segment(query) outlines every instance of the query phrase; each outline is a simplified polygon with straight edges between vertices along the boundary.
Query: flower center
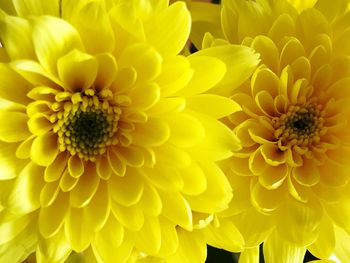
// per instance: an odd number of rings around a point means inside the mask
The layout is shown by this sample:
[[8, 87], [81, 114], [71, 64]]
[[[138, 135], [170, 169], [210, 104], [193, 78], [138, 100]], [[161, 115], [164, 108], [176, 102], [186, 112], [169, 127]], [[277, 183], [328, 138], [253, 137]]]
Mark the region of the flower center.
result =
[[79, 157], [85, 160], [95, 161], [97, 155], [103, 154], [106, 150], [107, 146], [118, 143], [115, 134], [118, 128], [118, 121], [120, 117], [120, 110], [117, 106], [112, 106], [106, 101], [100, 102], [97, 96], [84, 96], [80, 100], [72, 102], [69, 101], [64, 103], [64, 111], [61, 111], [58, 115], [58, 124], [57, 133], [61, 151], [68, 150], [73, 155], [78, 154]]
[[289, 106], [287, 112], [278, 117], [273, 118], [272, 122], [275, 129], [275, 137], [278, 141], [278, 145], [282, 151], [286, 147], [294, 145], [303, 146], [309, 146], [320, 141], [320, 137], [325, 133], [325, 128], [323, 127], [324, 119], [323, 120], [324, 113], [322, 110], [322, 106], [312, 101], [305, 105], [293, 105]]

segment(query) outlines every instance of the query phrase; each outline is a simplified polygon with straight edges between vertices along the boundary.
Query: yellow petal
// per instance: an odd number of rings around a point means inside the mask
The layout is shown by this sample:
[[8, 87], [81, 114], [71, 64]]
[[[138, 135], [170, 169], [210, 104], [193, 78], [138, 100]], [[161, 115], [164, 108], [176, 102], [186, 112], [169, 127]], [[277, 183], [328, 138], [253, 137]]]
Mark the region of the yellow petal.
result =
[[222, 118], [242, 109], [237, 103], [232, 100], [225, 97], [212, 94], [199, 94], [201, 95], [192, 96], [186, 99], [187, 107], [192, 109], [198, 112], [201, 112], [210, 116], [216, 119]]
[[137, 74], [137, 78], [143, 80], [152, 80], [156, 78], [160, 74], [161, 70], [161, 65], [162, 59], [155, 49], [145, 44], [135, 44], [127, 47], [123, 52], [120, 57], [117, 64], [121, 67], [132, 67], [136, 70]]
[[269, 237], [265, 243], [263, 249], [264, 253], [264, 257], [267, 262], [275, 262], [296, 263], [302, 263], [305, 255], [306, 249], [302, 247], [299, 247], [282, 239], [275, 230]]
[[[94, 54], [113, 51], [115, 46], [115, 39], [110, 20], [108, 19], [108, 15], [103, 2], [99, 1], [77, 1], [73, 2], [63, 0], [65, 1], [60, 2], [60, 7], [63, 12], [59, 16], [70, 22], [78, 31], [88, 52]], [[94, 41], [91, 41], [91, 38], [94, 38]]]
[[228, 180], [224, 174], [219, 168], [218, 166], [212, 163], [200, 163], [200, 166], [203, 172], [205, 173], [207, 181], [207, 188], [202, 194], [195, 196], [186, 195], [186, 199], [189, 203], [191, 207], [194, 211], [205, 213], [211, 213], [220, 211], [226, 208], [232, 197], [232, 190]]
[[308, 247], [308, 249], [315, 257], [320, 258], [330, 258], [330, 257], [334, 252], [336, 240], [335, 242], [335, 235], [333, 225], [333, 223], [328, 217], [324, 216], [320, 225], [320, 231], [319, 235], [317, 239], [312, 245]]
[[27, 161], [21, 161], [16, 158], [13, 154], [16, 150], [16, 144], [12, 144], [6, 143], [0, 141], [0, 172], [1, 170], [0, 176], [0, 180], [7, 180], [12, 179], [18, 176], [18, 175]]
[[45, 114], [41, 113], [37, 113], [30, 117], [30, 118], [28, 121], [28, 127], [32, 134], [36, 135], [38, 136], [48, 132], [49, 131], [54, 127], [54, 124], [50, 122], [49, 117]]
[[159, 14], [145, 29], [147, 33], [147, 41], [153, 45], [164, 57], [178, 54], [182, 49], [184, 47], [187, 40], [190, 32], [190, 28], [191, 20], [189, 12], [186, 7], [185, 3], [181, 2], [177, 2], [166, 8], [159, 13]]
[[135, 130], [132, 136], [133, 136], [133, 143], [137, 145], [146, 146], [155, 146], [163, 144], [168, 139], [170, 135], [170, 131], [169, 127], [166, 122], [160, 119], [153, 118], [149, 118], [147, 122], [143, 124], [139, 124], [135, 125]]
[[245, 241], [245, 247], [252, 247], [259, 246], [261, 242], [265, 241], [270, 233], [273, 226], [270, 218], [257, 211], [255, 208], [251, 208], [235, 217], [232, 217], [236, 226], [239, 230], [243, 237]]
[[37, 19], [33, 29], [33, 40], [36, 54], [38, 58], [44, 69], [53, 74], [56, 75], [57, 71], [57, 61], [59, 58], [75, 48], [82, 49], [82, 45], [81, 40], [77, 31], [68, 23], [58, 18], [54, 17], [47, 16], [43, 16]]
[[302, 166], [300, 167], [296, 167], [292, 169], [292, 174], [297, 182], [305, 186], [312, 186], [318, 183], [320, 179], [320, 173], [314, 161], [306, 158], [304, 158], [304, 161]]
[[259, 247], [254, 247], [252, 248], [248, 248], [243, 250], [240, 255], [239, 260], [240, 263], [258, 263], [259, 261]]
[[18, 15], [23, 17], [28, 16], [35, 16], [46, 15], [59, 16], [59, 3], [58, 1], [54, 1], [38, 0], [40, 1], [32, 0], [15, 0], [17, 1], [12, 1], [14, 2], [14, 6], [16, 10]]
[[170, 117], [166, 119], [170, 129], [170, 136], [169, 141], [174, 144], [180, 147], [188, 147], [192, 146], [200, 141], [205, 136], [205, 132], [204, 128], [200, 122], [195, 118], [189, 114], [184, 113], [182, 114], [177, 114], [173, 116], [168, 116]]
[[180, 169], [180, 173], [182, 178], [183, 183], [182, 192], [188, 195], [197, 195], [203, 193], [207, 188], [207, 179], [205, 173], [202, 169], [198, 164], [193, 162], [190, 166]]
[[180, 90], [177, 94], [178, 95], [187, 97], [205, 92], [210, 89], [214, 87], [223, 77], [226, 72], [226, 67], [224, 63], [220, 60], [214, 57], [204, 56], [206, 55], [199, 56], [195, 55], [198, 53], [196, 53], [189, 57], [190, 65], [193, 69], [194, 73], [191, 79], [184, 89]]
[[[6, 47], [6, 51], [9, 56], [12, 60], [21, 59], [35, 59], [35, 56], [33, 46], [31, 39], [31, 27], [28, 21], [24, 19], [19, 17], [9, 16], [6, 15], [1, 12], [0, 15], [0, 33], [2, 45]], [[15, 44], [20, 42], [21, 47]]]
[[68, 170], [65, 170], [62, 175], [60, 181], [60, 185], [61, 189], [63, 192], [67, 192], [73, 189], [77, 183], [79, 179], [79, 178], [72, 177], [69, 173]]
[[46, 182], [53, 182], [57, 180], [61, 177], [67, 166], [68, 156], [68, 154], [66, 153], [62, 153], [57, 156], [57, 157], [54, 161], [54, 162], [49, 165], [45, 170], [44, 178]]
[[[110, 239], [109, 239], [104, 236], [100, 235], [98, 239], [93, 240], [92, 245], [93, 250], [95, 255], [98, 260], [98, 262], [116, 262], [125, 263], [129, 257], [132, 251], [133, 247], [131, 242], [129, 241], [125, 241], [116, 247], [113, 243], [109, 242]], [[117, 230], [114, 229], [116, 228], [109, 228], [110, 232], [109, 234], [107, 237], [108, 237]], [[117, 237], [120, 234], [116, 234]], [[114, 238], [111, 239], [114, 240]]]
[[95, 83], [96, 89], [101, 90], [104, 88], [109, 88], [110, 86], [116, 78], [118, 73], [118, 67], [115, 59], [113, 55], [106, 53], [102, 53], [104, 54], [100, 54], [96, 55], [96, 59], [98, 64], [97, 75], [95, 81]]
[[79, 178], [84, 172], [84, 164], [80, 157], [77, 155], [72, 155], [68, 160], [68, 170], [70, 175], [75, 178]]
[[40, 233], [43, 237], [48, 238], [54, 235], [58, 232], [60, 228], [63, 224], [68, 210], [69, 202], [68, 195], [60, 192], [54, 202], [50, 206], [41, 208], [39, 212], [38, 222], [39, 228]]
[[50, 132], [45, 134], [44, 134], [37, 137], [33, 142], [31, 150], [31, 155], [32, 161], [39, 165], [43, 166], [47, 166], [51, 164], [56, 158], [58, 154], [57, 136], [54, 132]]
[[144, 251], [146, 253], [150, 255], [154, 255], [157, 254], [160, 249], [161, 245], [161, 234], [160, 223], [158, 219], [158, 217], [146, 217], [143, 226], [137, 234], [135, 238], [135, 245], [140, 251]]
[[[179, 229], [178, 231], [179, 245], [178, 249], [174, 255], [169, 256], [167, 262], [172, 263], [176, 263], [180, 262], [187, 263], [200, 262], [204, 262], [206, 258], [207, 254], [207, 250], [205, 241], [200, 233], [195, 233], [189, 232], [183, 229]], [[197, 253], [193, 253], [194, 250]]]
[[79, 51], [75, 49], [62, 57], [58, 59], [57, 66], [59, 78], [63, 81], [65, 89], [71, 91], [76, 91], [78, 92], [90, 88], [95, 80], [97, 73], [97, 59], [85, 53]]
[[128, 168], [124, 177], [120, 177], [115, 175], [112, 176], [108, 182], [109, 190], [110, 194], [114, 201], [124, 206], [130, 206], [138, 203], [142, 195], [144, 186], [143, 179], [140, 175], [137, 169]]
[[144, 162], [144, 158], [143, 153], [136, 147], [131, 146], [127, 147], [119, 147], [118, 150], [115, 151], [122, 162], [124, 162], [130, 166], [135, 167], [139, 167], [143, 166]]
[[96, 173], [96, 169], [94, 164], [88, 162], [85, 166], [84, 172], [79, 178], [78, 182], [75, 186], [70, 192], [70, 205], [78, 208], [83, 207], [90, 203], [91, 200], [95, 194], [97, 190], [99, 185], [100, 179]]
[[108, 159], [106, 156], [102, 156], [97, 160], [96, 165], [96, 171], [100, 178], [104, 180], [108, 180], [112, 174], [112, 169], [108, 161]]
[[0, 120], [1, 124], [0, 129], [0, 138], [2, 141], [9, 142], [17, 142], [22, 141], [26, 139], [31, 135], [28, 129], [27, 123], [28, 117], [23, 113], [19, 112], [5, 111], [1, 111], [0, 114]]
[[253, 96], [256, 96], [259, 92], [263, 91], [267, 91], [272, 97], [276, 97], [279, 93], [280, 89], [280, 82], [278, 76], [268, 68], [262, 68], [254, 72], [251, 81], [251, 87]]
[[167, 58], [163, 60], [163, 65], [161, 74], [157, 77], [157, 83], [159, 83], [163, 97], [168, 97], [185, 87], [192, 77], [194, 70], [190, 68], [189, 59], [186, 57], [178, 55], [180, 56], [172, 56]]
[[267, 165], [263, 171], [261, 175], [259, 175], [259, 183], [263, 186], [268, 189], [276, 189], [281, 186], [287, 177], [289, 172], [288, 166], [283, 164], [278, 166], [273, 166]]
[[68, 257], [72, 250], [68, 242], [64, 233], [63, 228], [61, 228], [59, 232], [49, 238], [45, 238], [39, 237], [38, 246], [36, 252], [37, 261], [40, 262], [64, 262]]
[[191, 156], [185, 151], [180, 148], [176, 147], [169, 143], [170, 144], [165, 144], [156, 148], [155, 147], [155, 152], [157, 160], [157, 162], [159, 162], [166, 165], [172, 165], [176, 167], [185, 167], [191, 164]]
[[7, 222], [2, 223], [0, 226], [0, 232], [1, 236], [0, 245], [2, 245], [12, 240], [13, 239], [23, 231], [24, 231], [26, 227], [30, 224], [33, 219], [33, 215], [25, 215], [27, 216], [22, 216], [15, 219], [16, 220], [11, 220]]
[[213, 160], [217, 161], [225, 159], [232, 156], [232, 151], [240, 149], [239, 141], [235, 134], [225, 125], [221, 122], [203, 115], [196, 115], [197, 119], [201, 122], [205, 129], [205, 137], [198, 144], [191, 148], [187, 151], [192, 155], [194, 159], [207, 160]]
[[135, 205], [127, 207], [118, 204], [112, 200], [111, 199], [112, 210], [114, 215], [121, 224], [125, 227], [133, 231], [137, 231], [141, 229], [144, 223], [144, 215], [142, 210], [139, 206]]
[[348, 4], [349, 4], [348, 1], [342, 0], [337, 0], [330, 6], [327, 1], [323, 0], [318, 0], [315, 5], [315, 7], [325, 15], [329, 21], [331, 21], [338, 15], [344, 13]]
[[211, 224], [206, 227], [203, 231], [205, 235], [208, 240], [208, 244], [212, 246], [222, 248], [229, 251], [240, 251], [243, 249], [244, 241], [242, 236], [239, 231], [230, 218], [220, 219], [218, 227]]
[[280, 236], [297, 246], [303, 247], [309, 245], [315, 241], [318, 235], [318, 228], [322, 218], [323, 211], [321, 206], [319, 202], [316, 198], [310, 198], [306, 204], [291, 198], [288, 198], [276, 213], [278, 219], [276, 223], [277, 230]]
[[163, 205], [162, 214], [174, 223], [188, 230], [188, 231], [192, 231], [193, 227], [191, 207], [184, 197], [180, 194], [175, 192], [167, 192], [159, 191], [162, 201]]
[[8, 198], [7, 204], [10, 210], [12, 210], [19, 214], [24, 213], [28, 213], [33, 211], [40, 207], [40, 192], [44, 184], [43, 179], [43, 169], [30, 161], [21, 172], [17, 178], [16, 181]]
[[59, 182], [55, 181], [57, 182], [47, 183], [45, 184], [40, 193], [40, 201], [41, 207], [46, 207], [51, 205], [55, 200], [60, 190], [59, 183]]
[[159, 219], [161, 230], [161, 245], [160, 249], [158, 253], [159, 255], [164, 257], [174, 253], [177, 249], [178, 245], [178, 237], [176, 229], [176, 225], [174, 224], [169, 220], [163, 217], [159, 217]]
[[335, 226], [336, 240], [336, 245], [335, 252], [336, 258], [338, 258], [340, 262], [345, 262], [349, 261], [350, 257], [349, 248], [347, 244], [349, 244], [350, 239], [350, 235], [343, 229], [337, 226]]
[[[284, 189], [270, 190], [267, 189], [260, 185], [260, 183], [252, 183], [251, 190], [251, 199], [253, 205], [260, 211], [264, 213], [268, 213], [273, 211], [277, 209], [283, 201], [285, 196]], [[277, 195], [280, 198], [276, 198]]]
[[91, 242], [94, 231], [87, 222], [85, 214], [83, 213], [83, 209], [77, 208], [70, 208], [68, 213], [66, 217], [65, 225], [65, 234], [71, 246], [71, 248], [77, 252], [81, 252], [88, 248]]
[[8, 65], [4, 64], [0, 64], [0, 97], [4, 99], [22, 104], [27, 105], [29, 102], [28, 98], [26, 95], [30, 89], [30, 86], [28, 82], [24, 80], [21, 76], [12, 70]]
[[214, 89], [224, 95], [232, 95], [232, 90], [236, 88], [249, 78], [252, 74], [259, 62], [259, 55], [255, 53], [250, 48], [238, 45], [224, 45], [211, 48], [204, 49], [197, 52], [193, 55], [199, 57], [204, 56], [208, 56], [213, 57], [220, 60], [225, 63], [226, 67], [226, 74], [220, 82], [217, 89]]
[[106, 182], [102, 181], [100, 181], [98, 188], [95, 194], [87, 206], [84, 207], [86, 218], [89, 222], [89, 225], [93, 227], [95, 231], [97, 231], [101, 229], [105, 224], [110, 214], [110, 203], [108, 187]]
[[142, 85], [139, 85], [134, 88], [129, 94], [130, 97], [132, 102], [132, 107], [134, 107], [138, 109], [147, 110], [151, 108], [160, 98], [160, 91], [161, 93], [159, 86], [154, 84], [148, 84], [142, 83]]
[[170, 167], [159, 162], [159, 165], [158, 163], [153, 167], [149, 169], [145, 169], [145, 174], [149, 179], [152, 183], [154, 185], [158, 188], [162, 189], [165, 191], [178, 191], [182, 189], [183, 185], [183, 181], [179, 172], [180, 171], [174, 168], [176, 167]]
[[161, 213], [162, 207], [162, 202], [158, 193], [158, 192], [155, 187], [148, 183], [144, 182], [144, 188], [142, 196], [139, 202], [140, 206], [141, 207], [142, 207], [145, 214], [153, 216], [157, 216]]
[[[111, 168], [115, 175], [122, 177], [125, 175], [126, 169], [126, 164], [122, 161], [120, 159], [116, 153], [115, 154], [116, 149], [110, 149], [108, 152], [108, 161]], [[113, 177], [113, 174], [112, 175]]]

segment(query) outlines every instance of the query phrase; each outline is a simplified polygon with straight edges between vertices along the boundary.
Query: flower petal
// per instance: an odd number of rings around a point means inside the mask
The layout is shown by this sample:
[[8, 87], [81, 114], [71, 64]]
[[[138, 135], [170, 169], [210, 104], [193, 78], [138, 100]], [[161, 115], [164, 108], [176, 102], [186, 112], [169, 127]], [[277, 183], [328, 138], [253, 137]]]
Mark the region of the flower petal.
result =
[[121, 67], [131, 67], [135, 69], [137, 73], [137, 78], [143, 80], [152, 80], [156, 78], [160, 74], [161, 70], [161, 66], [162, 58], [156, 50], [150, 46], [143, 44], [135, 44], [127, 47], [123, 52], [118, 60], [118, 65]]
[[295, 180], [302, 185], [307, 186], [312, 186], [318, 183], [320, 179], [320, 173], [318, 169], [318, 168], [313, 160], [309, 160], [308, 158], [304, 158], [303, 165], [299, 167], [296, 167], [292, 169], [292, 176], [294, 176]]
[[21, 172], [17, 178], [15, 182], [11, 192], [8, 198], [7, 205], [9, 209], [15, 211], [17, 214], [28, 213], [33, 211], [40, 207], [40, 192], [44, 184], [43, 178], [43, 169], [30, 161]]
[[142, 210], [139, 206], [135, 205], [127, 207], [118, 204], [112, 200], [111, 199], [112, 210], [114, 215], [121, 224], [132, 231], [137, 231], [141, 229], [144, 223], [144, 215]]
[[[88, 52], [94, 54], [113, 51], [115, 46], [115, 36], [113, 32], [110, 20], [108, 19], [108, 15], [105, 7], [104, 6], [104, 2], [96, 1], [75, 1], [74, 3], [70, 1], [60, 1], [60, 7], [63, 13], [59, 16], [70, 22], [78, 31]], [[92, 36], [95, 41], [90, 41]]]
[[53, 74], [57, 76], [57, 61], [59, 58], [75, 48], [82, 49], [82, 43], [78, 33], [75, 28], [65, 21], [61, 19], [54, 17], [47, 16], [43, 16], [37, 19], [33, 29], [33, 40], [35, 51], [40, 62], [44, 69]]
[[142, 196], [139, 202], [140, 206], [141, 207], [142, 207], [145, 214], [153, 216], [157, 216], [161, 213], [162, 207], [162, 202], [157, 190], [150, 184], [146, 182], [144, 182], [144, 187]]
[[263, 249], [264, 253], [264, 257], [267, 262], [274, 262], [297, 263], [302, 263], [305, 255], [306, 249], [302, 247], [299, 247], [292, 243], [289, 243], [278, 236], [277, 231], [274, 231], [269, 237], [265, 243]]
[[69, 202], [68, 195], [63, 193], [59, 193], [55, 201], [50, 206], [41, 208], [39, 212], [38, 222], [39, 228], [40, 233], [43, 237], [48, 238], [54, 235], [58, 232], [60, 228], [63, 224], [68, 210]]
[[318, 258], [330, 258], [334, 251], [336, 242], [335, 239], [335, 235], [333, 225], [333, 223], [328, 217], [324, 216], [320, 225], [320, 231], [319, 235], [317, 239], [312, 245], [308, 247], [308, 249], [312, 254], [313, 255]]
[[74, 188], [70, 191], [70, 205], [78, 208], [83, 207], [90, 203], [91, 200], [95, 194], [98, 188], [100, 180], [99, 176], [96, 173], [96, 169], [94, 164], [90, 163], [85, 163], [84, 173], [80, 176], [78, 181]]
[[58, 1], [34, 0], [15, 0], [17, 1], [12, 1], [14, 2], [14, 6], [18, 15], [23, 17], [30, 16], [50, 15], [55, 16], [59, 16], [59, 3]]
[[126, 206], [130, 206], [138, 203], [142, 195], [144, 187], [143, 179], [140, 175], [137, 169], [128, 168], [124, 177], [117, 176], [113, 175], [108, 181], [109, 191], [114, 201], [121, 205]]
[[25, 105], [29, 104], [29, 100], [26, 95], [31, 88], [30, 84], [26, 81], [18, 74], [14, 71], [6, 64], [0, 64], [0, 97], [7, 100]]
[[137, 145], [146, 146], [155, 146], [160, 145], [167, 141], [170, 135], [170, 131], [169, 127], [166, 122], [160, 119], [153, 118], [149, 118], [147, 122], [143, 124], [136, 124], [135, 126], [135, 130], [132, 136], [133, 143]]
[[91, 242], [94, 231], [94, 229], [88, 224], [86, 215], [84, 213], [83, 209], [77, 208], [73, 208], [71, 207], [66, 217], [65, 225], [65, 234], [70, 244], [72, 249], [79, 253], [87, 249]]
[[[6, 51], [9, 56], [12, 60], [23, 59], [35, 59], [35, 55], [31, 38], [31, 28], [30, 23], [26, 20], [22, 18], [13, 16], [8, 16], [1, 12], [0, 15], [0, 30], [1, 42], [4, 47], [6, 47]], [[21, 47], [16, 43], [21, 43]]]
[[176, 55], [182, 50], [185, 45], [188, 38], [190, 32], [190, 28], [191, 20], [189, 12], [186, 7], [185, 3], [180, 2], [176, 2], [160, 12], [159, 14], [145, 29], [147, 37], [147, 42], [151, 44], [156, 47], [159, 52], [165, 57], [167, 56]]
[[7, 142], [17, 142], [22, 141], [26, 139], [31, 135], [28, 129], [27, 122], [28, 118], [26, 114], [20, 112], [8, 111], [1, 111], [0, 114], [0, 124], [1, 122], [0, 131], [0, 140]]
[[232, 198], [232, 189], [228, 180], [220, 168], [216, 165], [212, 163], [200, 163], [200, 167], [205, 174], [207, 181], [207, 187], [205, 191], [199, 195], [186, 195], [186, 199], [191, 206], [192, 210], [203, 213], [209, 213], [218, 212], [223, 210], [227, 208], [228, 204]]
[[161, 245], [161, 234], [160, 223], [158, 217], [146, 217], [143, 226], [138, 232], [135, 238], [135, 246], [141, 251], [143, 251], [148, 254], [151, 255], [157, 254], [160, 249]]
[[90, 201], [88, 205], [84, 207], [84, 211], [86, 215], [86, 220], [90, 221], [89, 222], [89, 225], [96, 231], [100, 230], [105, 224], [110, 214], [110, 205], [109, 192], [107, 184], [105, 181], [100, 181], [96, 192], [93, 197]]
[[80, 91], [85, 90], [91, 87], [96, 78], [97, 72], [97, 66], [98, 66], [96, 58], [93, 57], [87, 54], [74, 49], [74, 50], [65, 55], [58, 59], [57, 66], [59, 78], [63, 81], [66, 90], [75, 91]]
[[174, 223], [189, 231], [192, 231], [193, 227], [192, 217], [192, 213], [190, 205], [182, 195], [176, 192], [167, 192], [159, 191], [160, 196], [162, 200], [163, 205], [162, 212], [163, 215]]
[[180, 90], [177, 94], [178, 95], [187, 97], [198, 94], [203, 93], [212, 88], [222, 79], [226, 71], [226, 67], [224, 63], [220, 60], [218, 58], [206, 56], [198, 56], [194, 55], [189, 57], [190, 65], [194, 70], [194, 73], [191, 79], [184, 89]]
[[80, 157], [77, 155], [72, 155], [68, 160], [68, 170], [70, 175], [75, 178], [79, 178], [84, 172], [84, 164]]
[[67, 166], [68, 156], [68, 154], [66, 153], [62, 153], [57, 156], [57, 157], [54, 161], [54, 162], [49, 165], [45, 170], [44, 178], [46, 182], [53, 182], [57, 180], [61, 177]]
[[284, 203], [280, 208], [275, 215], [278, 219], [276, 222], [276, 228], [280, 236], [292, 243], [296, 246], [302, 247], [307, 246], [314, 242], [317, 237], [319, 232], [318, 228], [322, 218], [323, 211], [320, 202], [315, 198], [310, 197], [307, 203], [303, 203], [299, 201], [289, 198]]
[[[189, 232], [183, 229], [178, 230], [179, 245], [178, 249], [175, 254], [171, 255], [167, 261], [170, 263], [176, 263], [181, 262], [185, 263], [198, 262], [204, 262], [206, 258], [207, 254], [207, 250], [206, 245], [201, 234], [199, 233], [195, 233]], [[194, 250], [197, 253], [193, 253]]]
[[170, 116], [166, 119], [170, 129], [170, 136], [169, 141], [175, 145], [181, 147], [188, 147], [192, 146], [200, 141], [204, 138], [205, 134], [205, 130], [201, 123], [195, 118], [189, 114], [184, 113], [180, 113], [173, 116]]
[[31, 155], [32, 161], [39, 165], [43, 166], [47, 166], [51, 164], [55, 160], [57, 155], [58, 155], [58, 147], [57, 136], [54, 132], [50, 132], [45, 134], [44, 134], [37, 137], [33, 142], [31, 150]]

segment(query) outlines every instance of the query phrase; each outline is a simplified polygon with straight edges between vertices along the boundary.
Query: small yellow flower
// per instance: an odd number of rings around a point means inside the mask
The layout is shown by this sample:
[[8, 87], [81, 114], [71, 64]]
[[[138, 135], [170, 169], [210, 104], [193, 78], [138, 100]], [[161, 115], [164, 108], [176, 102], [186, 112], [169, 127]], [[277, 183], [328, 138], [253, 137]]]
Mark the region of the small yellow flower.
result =
[[[206, 254], [206, 242], [200, 231], [214, 220], [214, 214], [226, 208], [232, 196], [232, 188], [216, 162], [231, 156], [233, 150], [240, 149], [236, 136], [218, 120], [240, 109], [233, 100], [208, 92], [219, 82], [226, 80], [225, 85], [238, 85], [243, 73], [252, 70], [258, 62], [257, 57], [249, 48], [229, 45], [197, 53], [188, 57], [178, 55], [186, 43], [190, 29], [190, 17], [184, 3], [179, 2], [169, 6], [167, 1], [103, 1], [98, 0], [60, 1], [24, 1], [2, 2], [4, 10], [19, 16], [10, 16], [4, 12], [0, 12], [0, 37], [9, 63], [0, 63], [0, 97], [10, 104], [0, 110], [0, 205], [0, 262], [19, 262], [35, 251], [37, 262], [64, 262], [72, 251], [89, 255], [99, 262], [124, 262], [146, 258], [166, 258], [167, 262], [204, 262]], [[216, 54], [237, 56], [242, 58], [239, 64], [219, 59]], [[228, 77], [229, 73], [237, 76], [233, 79]]]
[[232, 158], [224, 163], [225, 169], [235, 193], [229, 209], [221, 216], [230, 217], [244, 237], [247, 249], [242, 253], [240, 262], [248, 262], [259, 257], [258, 245], [264, 241], [264, 254], [266, 262], [302, 262], [306, 249], [321, 259], [327, 259], [334, 253], [343, 262], [349, 262], [350, 249], [342, 245], [350, 236], [349, 204], [350, 140], [350, 95], [349, 91], [350, 83], [350, 13], [347, 8], [350, 1], [337, 1], [331, 4], [324, 0], [303, 2], [308, 8], [300, 5], [302, 1], [269, 1], [261, 0], [253, 1], [225, 0], [222, 5], [222, 20], [224, 39], [218, 39], [207, 33], [203, 41], [203, 47], [218, 46], [228, 42], [251, 47], [260, 54], [261, 62], [249, 80], [236, 89], [222, 90], [243, 108], [231, 115], [226, 122], [241, 141], [242, 149], [236, 152]]

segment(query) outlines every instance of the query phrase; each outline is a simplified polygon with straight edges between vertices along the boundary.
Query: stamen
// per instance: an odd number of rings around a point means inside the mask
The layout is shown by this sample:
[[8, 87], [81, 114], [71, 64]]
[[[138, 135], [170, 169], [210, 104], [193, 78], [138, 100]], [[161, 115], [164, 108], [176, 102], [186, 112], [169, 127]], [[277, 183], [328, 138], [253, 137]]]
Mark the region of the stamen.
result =
[[62, 101], [56, 103], [61, 103], [61, 108], [62, 110], [57, 113], [57, 121], [54, 130], [58, 135], [58, 139], [60, 146], [60, 151], [68, 150], [73, 155], [78, 154], [79, 157], [85, 160], [95, 161], [97, 155], [103, 154], [106, 150], [106, 146], [118, 143], [115, 137], [118, 127], [118, 122], [120, 117], [121, 111], [119, 107], [110, 105], [106, 100], [100, 101], [99, 97], [95, 95], [95, 93], [90, 90], [86, 90], [84, 94], [76, 93], [70, 96], [70, 100]]
[[303, 147], [308, 147], [320, 141], [320, 136], [325, 133], [325, 128], [323, 127], [324, 119], [323, 120], [324, 113], [322, 110], [322, 106], [317, 104], [314, 99], [303, 105], [292, 105], [288, 108], [287, 112], [278, 117], [272, 118], [272, 123], [275, 129], [275, 137], [278, 141], [278, 144], [281, 150], [285, 150], [287, 148], [291, 146], [297, 145]]

